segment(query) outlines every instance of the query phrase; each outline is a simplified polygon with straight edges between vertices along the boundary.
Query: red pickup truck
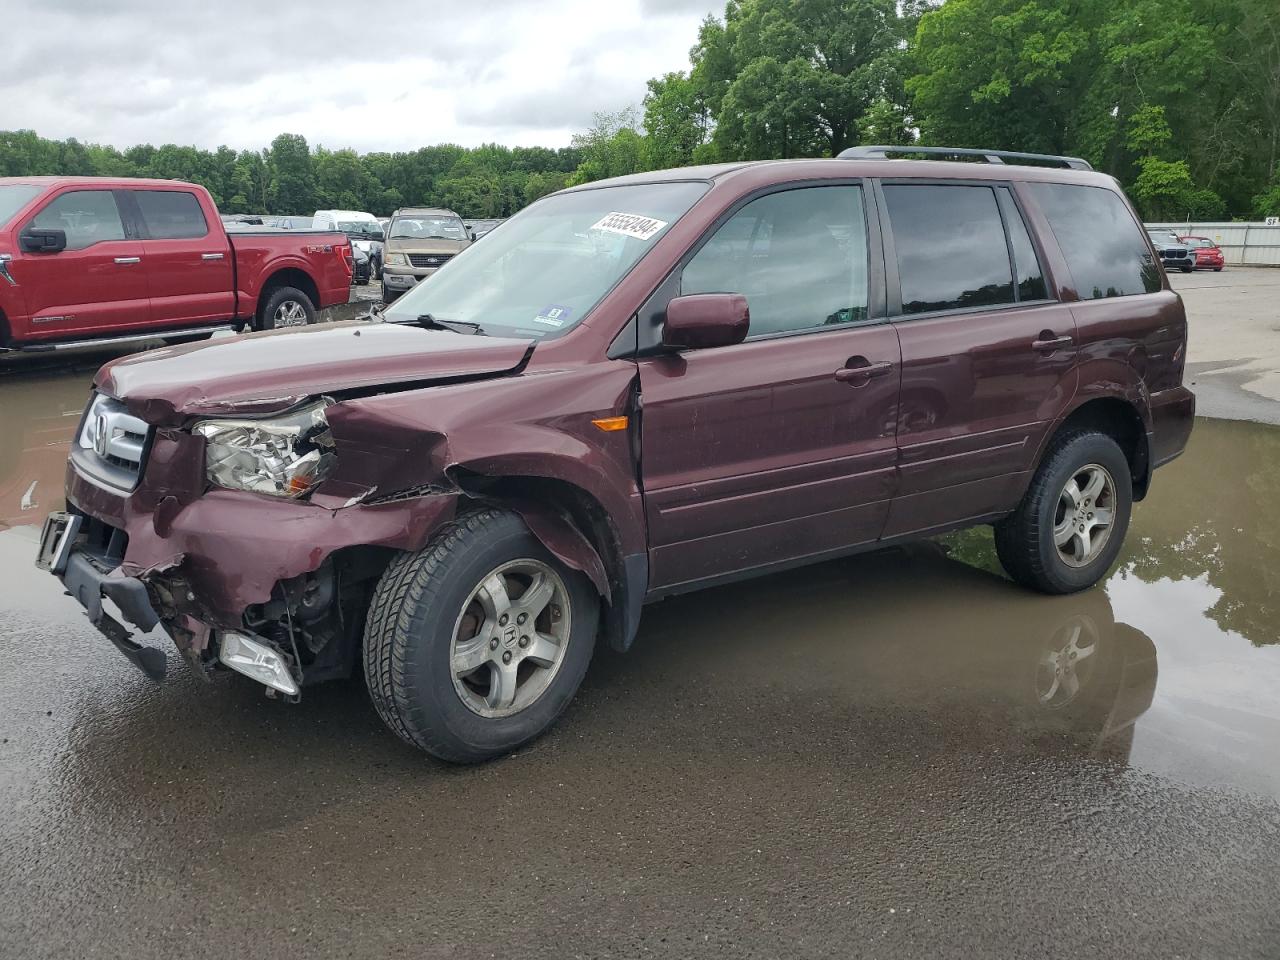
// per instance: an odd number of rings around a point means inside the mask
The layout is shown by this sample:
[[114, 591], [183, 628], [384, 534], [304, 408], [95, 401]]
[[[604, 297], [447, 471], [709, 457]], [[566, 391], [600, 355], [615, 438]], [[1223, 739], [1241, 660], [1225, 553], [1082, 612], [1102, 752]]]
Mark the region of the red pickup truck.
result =
[[351, 242], [341, 233], [261, 230], [227, 234], [209, 192], [199, 185], [165, 180], [70, 177], [0, 178], [0, 350], [51, 350], [89, 342], [195, 337], [223, 327], [264, 329], [313, 323], [318, 309], [347, 302], [352, 269]]

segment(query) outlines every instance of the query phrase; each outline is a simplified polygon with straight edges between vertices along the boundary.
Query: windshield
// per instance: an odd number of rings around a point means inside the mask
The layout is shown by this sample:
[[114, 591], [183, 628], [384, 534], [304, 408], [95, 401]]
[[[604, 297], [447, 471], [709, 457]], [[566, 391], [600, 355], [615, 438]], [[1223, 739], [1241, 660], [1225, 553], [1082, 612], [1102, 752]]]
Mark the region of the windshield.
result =
[[1210, 248], [1214, 246], [1212, 242], [1206, 239], [1200, 238], [1188, 238], [1185, 242], [1187, 246], [1194, 248]]
[[1156, 243], [1179, 245], [1181, 243], [1176, 234], [1168, 231], [1148, 231], [1149, 237]]
[[394, 303], [385, 315], [389, 321], [410, 322], [421, 316], [478, 324], [488, 335], [554, 337], [575, 328], [709, 187], [704, 183], [674, 182], [598, 188], [553, 195], [525, 209], [483, 242], [471, 246]]
[[26, 184], [0, 186], [0, 226], [7, 224], [17, 211], [41, 192], [42, 187]]
[[336, 228], [342, 232], [368, 238], [381, 240], [383, 236], [381, 227], [375, 222], [365, 221], [339, 221]]
[[468, 238], [461, 219], [454, 217], [429, 216], [405, 217], [395, 219], [391, 225], [389, 239], [443, 239], [464, 241]]

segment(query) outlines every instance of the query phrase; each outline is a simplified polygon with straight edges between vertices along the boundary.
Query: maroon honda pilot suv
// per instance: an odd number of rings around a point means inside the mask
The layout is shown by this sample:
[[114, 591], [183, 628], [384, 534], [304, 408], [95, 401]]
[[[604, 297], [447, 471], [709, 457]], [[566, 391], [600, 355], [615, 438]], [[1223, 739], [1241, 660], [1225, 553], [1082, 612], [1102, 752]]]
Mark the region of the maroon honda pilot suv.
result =
[[1182, 452], [1191, 429], [1195, 398], [1182, 384], [1187, 319], [1133, 210], [1114, 180], [1073, 159], [966, 150], [859, 148], [836, 159], [726, 164], [635, 175], [568, 189], [533, 204], [371, 320], [154, 351], [111, 362], [98, 373], [67, 467], [67, 510], [47, 520], [39, 555], [108, 639], [154, 679], [164, 677], [167, 655], [131, 636], [161, 626], [200, 678], [237, 671], [292, 700], [308, 685], [363, 670], [377, 712], [402, 739], [448, 761], [477, 761], [507, 751], [545, 731], [574, 695], [598, 642], [625, 651], [634, 641], [644, 605], [686, 591], [978, 524], [993, 524], [998, 555], [1012, 579], [1047, 594], [1082, 590], [1097, 582], [1120, 552], [1133, 503], [1146, 495], [1153, 470]]

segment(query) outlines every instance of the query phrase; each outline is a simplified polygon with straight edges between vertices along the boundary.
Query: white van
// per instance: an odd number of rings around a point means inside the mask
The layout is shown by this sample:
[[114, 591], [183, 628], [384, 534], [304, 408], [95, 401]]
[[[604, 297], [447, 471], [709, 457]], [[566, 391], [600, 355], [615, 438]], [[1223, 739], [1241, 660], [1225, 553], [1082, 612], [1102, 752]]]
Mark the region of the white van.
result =
[[353, 247], [364, 252], [370, 260], [371, 272], [371, 279], [380, 279], [383, 257], [384, 230], [377, 218], [366, 212], [346, 210], [316, 210], [313, 220], [313, 230], [331, 230], [344, 233], [351, 239]]

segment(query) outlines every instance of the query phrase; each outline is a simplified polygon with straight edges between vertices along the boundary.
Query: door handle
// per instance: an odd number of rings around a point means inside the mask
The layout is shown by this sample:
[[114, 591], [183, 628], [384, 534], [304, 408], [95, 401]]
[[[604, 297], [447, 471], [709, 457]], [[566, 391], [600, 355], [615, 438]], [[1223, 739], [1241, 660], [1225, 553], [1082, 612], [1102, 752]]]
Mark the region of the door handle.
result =
[[1072, 336], [1063, 336], [1057, 337], [1053, 336], [1052, 331], [1042, 331], [1039, 339], [1033, 341], [1032, 346], [1034, 350], [1042, 352], [1051, 352], [1069, 346], [1074, 342]]
[[874, 378], [888, 374], [893, 369], [893, 363], [886, 361], [871, 363], [866, 362], [864, 358], [852, 358], [849, 364], [855, 364], [859, 360], [864, 361], [856, 365], [847, 365], [835, 371], [834, 377], [837, 381], [850, 384], [854, 386], [862, 386]]
[[123, 265], [141, 263], [141, 257], [135, 256], [131, 257], [118, 257], [114, 258], [114, 263]]
[[219, 261], [224, 259], [224, 253], [204, 253], [202, 256], [202, 260], [207, 261]]

